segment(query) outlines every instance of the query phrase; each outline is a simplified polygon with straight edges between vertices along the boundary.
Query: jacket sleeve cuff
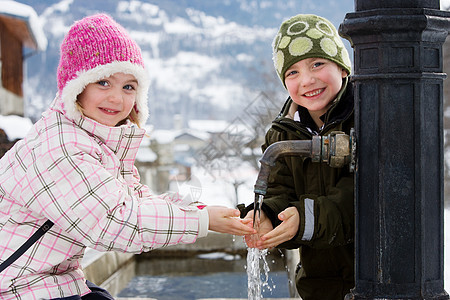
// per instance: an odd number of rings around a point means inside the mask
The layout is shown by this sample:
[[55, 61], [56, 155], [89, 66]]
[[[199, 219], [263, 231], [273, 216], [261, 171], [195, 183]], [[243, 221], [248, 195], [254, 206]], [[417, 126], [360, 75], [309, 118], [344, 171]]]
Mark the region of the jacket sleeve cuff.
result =
[[199, 219], [198, 238], [199, 238], [207, 236], [208, 232], [209, 224], [209, 217], [208, 210], [206, 209], [199, 209]]

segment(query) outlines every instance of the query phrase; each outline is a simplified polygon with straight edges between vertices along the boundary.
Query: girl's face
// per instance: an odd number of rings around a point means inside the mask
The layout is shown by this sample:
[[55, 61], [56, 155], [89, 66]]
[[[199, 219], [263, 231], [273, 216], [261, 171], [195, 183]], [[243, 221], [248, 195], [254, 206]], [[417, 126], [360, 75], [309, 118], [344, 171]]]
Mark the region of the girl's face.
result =
[[292, 65], [285, 73], [285, 83], [288, 91], [294, 102], [306, 108], [314, 119], [319, 117], [326, 113], [332, 102], [336, 97], [342, 86], [342, 79], [347, 76], [346, 71], [330, 60], [321, 58], [307, 58]]
[[109, 77], [102, 79], [95, 83], [91, 83], [87, 85], [82, 93], [78, 95], [78, 104], [82, 107], [84, 115], [104, 125], [111, 126], [115, 126], [128, 117], [135, 104], [138, 83], [136, 79], [133, 75], [121, 73], [115, 73]]

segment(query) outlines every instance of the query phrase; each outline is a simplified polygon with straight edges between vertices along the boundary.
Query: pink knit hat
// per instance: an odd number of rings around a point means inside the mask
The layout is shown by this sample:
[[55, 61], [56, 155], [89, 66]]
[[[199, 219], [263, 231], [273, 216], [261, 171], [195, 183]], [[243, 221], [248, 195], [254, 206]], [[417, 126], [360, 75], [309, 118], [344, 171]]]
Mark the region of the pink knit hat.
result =
[[119, 72], [133, 75], [138, 81], [136, 108], [140, 124], [144, 125], [148, 116], [147, 96], [149, 85], [149, 81], [144, 65], [140, 48], [131, 38], [123, 27], [114, 21], [110, 16], [103, 14], [97, 14], [83, 19], [74, 23], [65, 37], [61, 45], [61, 57], [57, 72], [58, 93], [64, 105], [67, 117], [75, 119], [81, 116], [75, 105], [77, 97], [87, 85]]

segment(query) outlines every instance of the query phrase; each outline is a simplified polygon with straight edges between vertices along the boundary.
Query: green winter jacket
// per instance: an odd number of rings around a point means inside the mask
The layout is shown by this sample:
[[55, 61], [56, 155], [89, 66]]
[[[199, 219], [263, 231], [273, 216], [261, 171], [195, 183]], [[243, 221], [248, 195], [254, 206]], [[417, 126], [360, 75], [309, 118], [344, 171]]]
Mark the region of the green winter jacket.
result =
[[[273, 223], [274, 227], [280, 224], [277, 214], [291, 206], [296, 206], [300, 215], [300, 224], [297, 235], [293, 239], [277, 246], [288, 249], [299, 248], [301, 266], [297, 275], [297, 289], [304, 300], [313, 299], [343, 299], [345, 295], [354, 285], [354, 177], [347, 166], [340, 168], [333, 168], [324, 163], [312, 162], [310, 158], [305, 158], [297, 156], [286, 156], [278, 159], [275, 166], [270, 171], [267, 193], [263, 202], [262, 209]], [[271, 144], [279, 141], [294, 140], [311, 140], [314, 134], [327, 135], [333, 131], [343, 131], [348, 134], [354, 126], [353, 107], [353, 88], [346, 78], [341, 90], [333, 104], [323, 117], [324, 125], [321, 129], [317, 128], [306, 109], [297, 105], [289, 97], [279, 115], [273, 122], [272, 127], [267, 131], [265, 143], [262, 147], [263, 151]], [[295, 111], [301, 120], [294, 121]]]

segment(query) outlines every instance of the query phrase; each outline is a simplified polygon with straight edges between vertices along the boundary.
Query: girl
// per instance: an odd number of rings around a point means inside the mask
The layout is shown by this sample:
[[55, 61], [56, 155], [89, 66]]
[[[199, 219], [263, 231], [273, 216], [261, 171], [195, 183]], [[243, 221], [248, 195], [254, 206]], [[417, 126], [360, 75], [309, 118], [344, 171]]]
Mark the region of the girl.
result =
[[58, 93], [53, 103], [24, 139], [18, 142], [0, 161], [0, 262], [4, 261], [49, 219], [55, 225], [27, 251], [0, 274], [0, 299], [77, 299], [97, 292], [97, 287], [88, 287], [80, 265], [86, 246], [102, 251], [140, 252], [180, 243], [193, 243], [198, 238], [206, 235], [208, 230], [239, 235], [251, 234], [254, 230], [237, 217], [240, 211], [223, 207], [204, 207], [176, 194], [152, 195], [148, 187], [139, 182], [139, 175], [134, 165], [135, 156], [145, 132], [138, 126], [145, 123], [148, 115], [147, 100], [148, 82], [140, 49], [123, 28], [107, 15], [99, 14], [82, 19], [72, 26], [62, 42], [60, 63], [57, 71]]

